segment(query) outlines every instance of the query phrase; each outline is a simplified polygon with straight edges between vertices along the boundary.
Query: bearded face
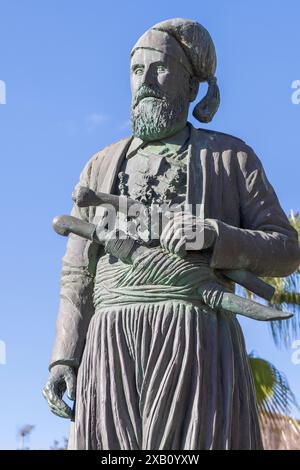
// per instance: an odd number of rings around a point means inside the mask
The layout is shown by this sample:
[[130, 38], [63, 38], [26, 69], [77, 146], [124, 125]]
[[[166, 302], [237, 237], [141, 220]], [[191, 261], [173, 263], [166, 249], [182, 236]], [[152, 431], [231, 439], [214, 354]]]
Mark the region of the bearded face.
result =
[[160, 52], [147, 49], [138, 49], [133, 55], [131, 63], [131, 83], [132, 95], [131, 114], [133, 134], [145, 141], [152, 141], [161, 139], [174, 134], [185, 126], [187, 118], [190, 100], [190, 76], [179, 62], [175, 59], [167, 55]]
[[178, 95], [172, 96], [162, 92], [159, 88], [152, 85], [143, 84], [138, 90], [132, 101], [131, 115], [133, 134], [143, 140], [148, 141], [158, 140], [170, 135], [174, 134], [185, 125], [187, 118], [189, 103], [189, 99], [187, 90], [182, 90]]

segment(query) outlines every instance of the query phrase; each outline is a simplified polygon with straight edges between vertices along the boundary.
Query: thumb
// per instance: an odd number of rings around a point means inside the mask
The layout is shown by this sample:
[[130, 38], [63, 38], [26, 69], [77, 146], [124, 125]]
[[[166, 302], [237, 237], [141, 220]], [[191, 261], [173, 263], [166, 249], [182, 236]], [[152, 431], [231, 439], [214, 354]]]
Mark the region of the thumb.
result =
[[76, 396], [76, 378], [75, 374], [73, 370], [69, 370], [65, 377], [65, 381], [67, 389], [67, 395], [70, 400], [74, 401]]

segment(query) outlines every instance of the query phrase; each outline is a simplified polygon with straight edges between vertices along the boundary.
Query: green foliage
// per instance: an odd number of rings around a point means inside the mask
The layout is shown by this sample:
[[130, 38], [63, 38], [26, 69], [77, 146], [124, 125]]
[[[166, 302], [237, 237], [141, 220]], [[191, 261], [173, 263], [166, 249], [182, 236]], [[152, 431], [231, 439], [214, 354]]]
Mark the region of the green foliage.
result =
[[[299, 338], [300, 332], [300, 266], [296, 272], [286, 278], [268, 278], [265, 280], [275, 287], [275, 294], [271, 302], [277, 309], [290, 311], [295, 315], [290, 319], [282, 322], [278, 321], [271, 322], [270, 325], [271, 333], [275, 343], [278, 347], [282, 346], [286, 347], [290, 347], [291, 342], [295, 339]], [[292, 210], [289, 218], [291, 224], [297, 231], [300, 239], [300, 212], [296, 213], [296, 215]]]
[[273, 364], [250, 353], [249, 358], [250, 365], [252, 372], [260, 416], [262, 421], [267, 418], [273, 421], [280, 416], [289, 416], [294, 408], [300, 409], [299, 408], [293, 393], [284, 374], [277, 369]]

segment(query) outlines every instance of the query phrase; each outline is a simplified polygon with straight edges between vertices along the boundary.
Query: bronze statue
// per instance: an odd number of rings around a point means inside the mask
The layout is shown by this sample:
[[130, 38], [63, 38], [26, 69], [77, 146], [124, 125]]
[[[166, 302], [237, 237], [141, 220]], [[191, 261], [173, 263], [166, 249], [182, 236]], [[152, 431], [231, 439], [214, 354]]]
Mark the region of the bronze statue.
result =
[[[196, 22], [183, 19], [171, 19], [153, 26], [138, 41], [131, 51], [132, 136], [111, 145], [93, 156], [85, 167], [73, 195], [74, 203], [72, 214], [54, 219], [56, 232], [69, 236], [66, 255], [63, 259], [61, 294], [56, 337], [50, 367], [50, 377], [44, 389], [44, 395], [55, 415], [72, 419], [69, 449], [187, 449], [262, 449], [255, 395], [242, 332], [236, 317], [239, 313], [258, 320], [283, 319], [290, 316], [234, 295], [234, 281], [269, 299], [273, 293], [257, 276], [287, 276], [297, 269], [300, 259], [297, 233], [290, 225], [266, 176], [260, 160], [246, 143], [233, 136], [192, 126], [187, 120], [189, 105], [196, 99], [200, 83], [208, 82], [207, 94], [194, 109], [194, 117], [201, 122], [210, 122], [218, 108], [220, 99], [215, 73], [216, 57], [214, 45], [208, 31]], [[166, 217], [164, 225], [154, 223], [150, 215], [155, 207]], [[112, 229], [107, 229], [108, 204], [117, 210]], [[63, 401], [64, 391], [75, 402], [74, 411]], [[121, 213], [125, 212], [125, 232], [117, 228]], [[137, 204], [135, 217], [129, 217], [129, 210]]]

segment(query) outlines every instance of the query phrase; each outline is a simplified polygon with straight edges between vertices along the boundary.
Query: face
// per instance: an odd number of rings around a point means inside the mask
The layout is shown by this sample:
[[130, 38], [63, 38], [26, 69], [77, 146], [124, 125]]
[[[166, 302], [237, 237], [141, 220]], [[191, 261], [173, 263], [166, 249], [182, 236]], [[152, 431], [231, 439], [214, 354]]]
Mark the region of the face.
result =
[[187, 119], [190, 97], [190, 76], [183, 66], [175, 59], [158, 51], [147, 49], [137, 49], [131, 60], [131, 80], [132, 102], [131, 108], [133, 132], [135, 136], [147, 141], [157, 140], [168, 136], [174, 134], [185, 126]]

